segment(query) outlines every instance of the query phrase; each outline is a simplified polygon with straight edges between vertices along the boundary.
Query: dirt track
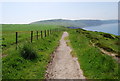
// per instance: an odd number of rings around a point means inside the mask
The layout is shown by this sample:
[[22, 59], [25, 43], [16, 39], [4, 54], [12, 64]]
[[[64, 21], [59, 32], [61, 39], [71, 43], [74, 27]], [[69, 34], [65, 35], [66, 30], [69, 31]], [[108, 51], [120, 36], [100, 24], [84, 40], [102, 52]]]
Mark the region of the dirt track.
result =
[[81, 69], [80, 70], [80, 66], [77, 60], [77, 58], [71, 56], [73, 55], [69, 54], [71, 53], [72, 49], [66, 44], [67, 40], [63, 39], [68, 36], [68, 33], [66, 32], [64, 32], [60, 41], [60, 44], [54, 53], [53, 56], [51, 63], [50, 63], [46, 72], [47, 72], [46, 74], [46, 78], [49, 79], [85, 79], [85, 76], [84, 78], [83, 73]]

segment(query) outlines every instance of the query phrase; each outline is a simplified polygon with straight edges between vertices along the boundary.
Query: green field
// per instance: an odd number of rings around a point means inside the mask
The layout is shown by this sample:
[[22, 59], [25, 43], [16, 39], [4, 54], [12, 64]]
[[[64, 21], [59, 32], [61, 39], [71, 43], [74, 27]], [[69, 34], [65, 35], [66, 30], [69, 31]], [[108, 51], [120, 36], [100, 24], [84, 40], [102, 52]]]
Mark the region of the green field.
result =
[[[14, 29], [13, 30], [11, 29], [13, 25], [5, 25], [4, 24], [3, 28], [3, 34], [2, 38], [6, 39], [4, 41], [3, 39], [3, 44], [6, 44], [7, 46], [3, 48], [3, 53], [2, 51], [3, 56], [2, 60], [3, 65], [2, 70], [3, 75], [3, 79], [44, 79], [45, 77], [45, 72], [47, 68], [47, 66], [50, 60], [50, 56], [57, 46], [59, 42], [60, 36], [61, 38], [62, 31], [57, 32], [59, 31], [53, 32], [48, 37], [48, 32], [46, 37], [41, 38], [40, 35], [38, 41], [35, 36], [35, 34], [36, 32], [34, 34], [34, 38], [32, 43], [30, 43], [30, 35], [29, 31], [37, 31], [39, 29], [34, 27], [37, 25], [31, 25], [31, 30], [26, 28], [30, 25], [14, 25], [16, 26], [12, 28]], [[38, 56], [35, 59], [26, 59], [21, 56], [21, 50], [24, 49], [28, 54], [35, 51], [35, 54]], [[21, 26], [23, 27], [23, 28], [20, 28], [21, 30], [19, 31], [22, 31], [19, 36], [20, 36], [19, 39], [21, 42], [18, 43], [18, 48], [16, 51], [16, 46], [15, 44], [11, 44], [15, 41], [15, 30], [16, 32], [19, 28]], [[39, 30], [53, 29], [60, 28], [57, 26], [52, 26], [46, 25], [45, 28], [40, 27]], [[4, 27], [4, 26], [7, 27], [5, 29]], [[29, 32], [24, 32], [24, 31], [28, 31]], [[22, 29], [24, 28], [25, 27], [25, 30]], [[11, 28], [8, 27], [12, 26], [11, 27]], [[32, 58], [32, 56], [30, 57]], [[26, 48], [23, 48], [24, 47]]]
[[24, 24], [7, 24], [9, 25], [6, 24], [4, 25], [2, 25], [2, 43], [3, 49], [5, 47], [9, 47], [9, 46], [14, 44], [16, 39], [16, 32], [18, 32], [18, 42], [25, 41], [23, 40], [30, 39], [31, 35], [31, 31], [33, 31], [34, 34], [32, 35], [36, 36], [36, 32], [37, 30], [40, 38], [40, 31], [43, 31], [43, 37], [44, 35], [44, 30], [50, 30], [51, 28], [51, 30], [60, 28], [60, 26], [50, 25], [38, 25]]
[[[47, 66], [50, 60], [50, 55], [54, 50], [57, 46], [59, 41], [59, 39], [61, 35], [61, 33], [54, 33], [54, 34], [50, 36], [45, 38], [46, 39], [40, 39], [33, 42], [35, 43], [28, 44], [37, 52], [38, 58], [37, 58], [34, 60], [27, 60], [21, 57], [19, 50], [15, 50], [14, 46], [13, 48], [10, 48], [5, 51], [6, 54], [7, 52], [7, 56], [3, 58], [3, 70], [2, 68], [3, 74], [3, 79], [43, 79], [45, 78], [44, 74], [45, 76], [45, 72], [47, 68], [46, 66]], [[21, 46], [24, 44], [25, 44], [24, 42]]]
[[36, 31], [43, 30], [52, 29], [59, 28], [59, 26], [55, 25], [44, 25], [30, 24], [3, 24], [2, 27], [2, 31]]

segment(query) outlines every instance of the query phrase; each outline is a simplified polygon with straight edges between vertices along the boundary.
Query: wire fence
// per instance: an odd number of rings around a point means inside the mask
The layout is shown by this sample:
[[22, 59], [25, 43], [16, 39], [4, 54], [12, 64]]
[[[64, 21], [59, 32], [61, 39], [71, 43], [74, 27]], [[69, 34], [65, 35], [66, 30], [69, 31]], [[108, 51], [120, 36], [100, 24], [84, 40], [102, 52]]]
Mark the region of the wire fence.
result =
[[55, 32], [58, 32], [64, 30], [59, 28], [58, 28], [56, 29], [43, 30], [35, 31], [19, 31], [13, 32], [13, 36], [9, 36], [9, 32], [8, 35], [8, 37], [3, 36], [2, 39], [2, 47], [7, 47], [7, 45], [11, 45], [16, 44], [16, 49], [19, 43], [20, 42], [27, 39], [28, 39], [32, 44], [33, 40], [37, 40], [41, 38], [42, 39], [48, 36], [49, 36]]

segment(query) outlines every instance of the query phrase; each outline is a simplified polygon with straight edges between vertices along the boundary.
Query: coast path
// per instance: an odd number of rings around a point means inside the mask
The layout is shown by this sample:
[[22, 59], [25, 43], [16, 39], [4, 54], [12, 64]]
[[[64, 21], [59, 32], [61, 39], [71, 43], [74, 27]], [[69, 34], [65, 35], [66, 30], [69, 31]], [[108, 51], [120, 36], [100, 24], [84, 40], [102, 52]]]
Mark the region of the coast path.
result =
[[65, 40], [65, 37], [67, 37], [70, 35], [66, 32], [64, 32], [60, 40], [60, 43], [58, 47], [53, 54], [52, 59], [48, 66], [48, 68], [46, 72], [47, 72], [46, 74], [46, 78], [49, 79], [85, 79], [85, 76], [83, 76], [83, 72], [80, 68], [80, 65], [76, 57], [72, 57], [72, 55], [70, 54], [72, 51], [72, 50], [66, 43], [70, 40]]

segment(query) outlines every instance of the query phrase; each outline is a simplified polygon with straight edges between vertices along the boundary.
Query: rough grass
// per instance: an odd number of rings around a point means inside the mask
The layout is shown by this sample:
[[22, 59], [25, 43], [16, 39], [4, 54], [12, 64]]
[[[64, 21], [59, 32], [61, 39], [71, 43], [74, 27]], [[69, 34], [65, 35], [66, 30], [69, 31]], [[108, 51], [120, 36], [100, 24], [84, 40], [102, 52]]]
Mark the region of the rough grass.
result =
[[20, 49], [20, 53], [21, 57], [25, 58], [23, 59], [33, 60], [37, 58], [38, 56], [36, 50], [32, 48], [32, 46], [28, 43], [24, 44]]
[[[15, 49], [15, 45], [13, 45], [9, 48], [5, 50], [4, 51], [5, 55], [6, 54], [8, 55], [5, 57], [3, 57], [3, 65], [2, 69], [3, 77], [1, 78], [6, 79], [44, 79], [45, 77], [45, 72], [47, 68], [47, 64], [48, 64], [50, 60], [50, 56], [54, 50], [57, 46], [62, 33], [63, 32], [55, 32], [55, 33], [50, 35], [45, 38], [37, 40], [34, 40], [33, 43], [28, 43], [30, 44], [30, 48], [35, 49], [35, 51], [37, 54], [37, 58], [33, 60], [29, 60], [25, 59], [22, 57], [21, 57], [19, 49], [17, 50]], [[24, 46], [25, 41], [19, 44], [19, 47]], [[30, 53], [30, 50], [29, 51]]]
[[[113, 59], [111, 59], [113, 58], [109, 56], [101, 53], [101, 52], [98, 48], [94, 47], [91, 45], [90, 44], [90, 38], [89, 38], [85, 36], [87, 34], [85, 34], [86, 32], [84, 31], [84, 34], [81, 32], [76, 32], [76, 30], [69, 30], [70, 36], [69, 36], [73, 49], [76, 53], [81, 66], [81, 68], [83, 71], [85, 76], [89, 79], [118, 79], [118, 75], [119, 77], [118, 73], [119, 69], [118, 68], [118, 63]], [[98, 37], [97, 34], [96, 37]], [[81, 29], [80, 31], [82, 31]]]
[[80, 29], [75, 31], [85, 36], [93, 43], [99, 47], [104, 49], [105, 50], [109, 52], [117, 53], [119, 57], [120, 53], [120, 49], [119, 51], [120, 46], [119, 43], [119, 39], [120, 37], [115, 35], [101, 32], [100, 32], [86, 31], [82, 30], [84, 29]]

